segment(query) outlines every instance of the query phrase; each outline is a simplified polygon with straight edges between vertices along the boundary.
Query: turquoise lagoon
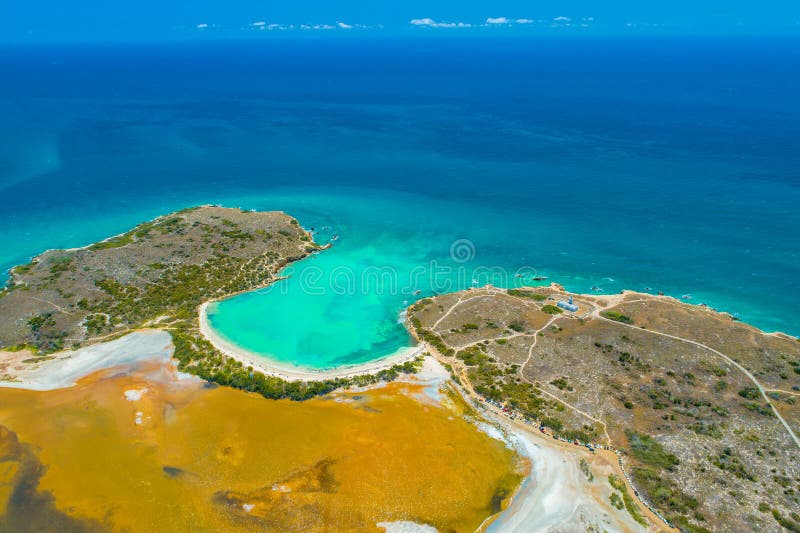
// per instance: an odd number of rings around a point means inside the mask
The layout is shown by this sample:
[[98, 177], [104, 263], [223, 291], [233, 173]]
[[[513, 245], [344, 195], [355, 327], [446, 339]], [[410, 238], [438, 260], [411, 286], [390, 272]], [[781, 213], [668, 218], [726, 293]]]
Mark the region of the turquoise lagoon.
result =
[[[491, 242], [490, 236], [469, 222], [473, 208], [466, 204], [428, 199], [422, 196], [404, 193], [385, 194], [381, 191], [348, 191], [331, 193], [307, 190], [299, 193], [271, 198], [265, 205], [279, 206], [299, 218], [304, 227], [315, 230], [315, 238], [320, 244], [333, 243], [332, 247], [287, 267], [281, 274], [287, 278], [268, 287], [211, 304], [208, 309], [209, 322], [217, 334], [236, 346], [286, 365], [320, 370], [363, 363], [396, 353], [411, 346], [411, 340], [403, 324], [404, 310], [411, 303], [425, 296], [462, 289], [477, 284], [493, 283], [501, 286], [522, 283], [524, 274], [528, 280], [535, 270], [514, 264], [515, 259], [497, 257], [493, 251], [504, 244]], [[501, 218], [501, 213], [484, 212], [481, 216]]]

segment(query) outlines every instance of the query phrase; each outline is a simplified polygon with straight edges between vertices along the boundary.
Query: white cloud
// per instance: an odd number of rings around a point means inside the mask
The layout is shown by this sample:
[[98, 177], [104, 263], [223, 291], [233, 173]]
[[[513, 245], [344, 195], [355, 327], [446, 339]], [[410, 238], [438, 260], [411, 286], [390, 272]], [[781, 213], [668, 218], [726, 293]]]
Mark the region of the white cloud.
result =
[[198, 29], [205, 29], [209, 27], [209, 25], [205, 23], [200, 23], [202, 24], [197, 24], [196, 27]]
[[534, 20], [530, 19], [522, 18], [518, 19], [517, 19], [514, 21], [518, 24], [529, 24], [534, 23]]
[[264, 27], [266, 24], [266, 22], [262, 21], [252, 22], [251, 26], [256, 27]]
[[570, 22], [572, 19], [568, 17], [562, 16], [560, 16], [555, 18], [552, 20], [559, 22]]
[[337, 22], [338, 27], [342, 29], [349, 29], [353, 28], [353, 26], [342, 22]]
[[500, 17], [494, 18], [490, 17], [486, 19], [486, 23], [489, 24], [508, 24], [512, 22], [507, 18], [505, 17]]
[[423, 18], [419, 19], [411, 19], [410, 24], [417, 26], [424, 26], [438, 28], [468, 28], [473, 26], [468, 23], [460, 22], [456, 22], [436, 21], [430, 18]]

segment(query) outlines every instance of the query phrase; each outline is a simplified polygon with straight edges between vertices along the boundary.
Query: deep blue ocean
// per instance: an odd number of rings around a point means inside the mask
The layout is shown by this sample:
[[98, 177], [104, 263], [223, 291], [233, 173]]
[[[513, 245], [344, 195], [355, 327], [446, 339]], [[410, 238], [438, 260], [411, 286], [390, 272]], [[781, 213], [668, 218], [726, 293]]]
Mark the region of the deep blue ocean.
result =
[[[16, 47], [0, 47], [0, 265], [3, 271], [48, 248], [83, 245], [120, 232], [137, 223], [175, 209], [202, 203], [288, 211], [308, 227], [327, 226], [340, 237], [324, 265], [397, 267], [403, 273], [415, 265], [448, 260], [451, 242], [465, 239], [475, 248], [469, 265], [512, 269], [527, 266], [574, 291], [610, 293], [625, 289], [660, 291], [728, 311], [762, 328], [800, 335], [800, 50], [800, 39], [700, 38], [542, 38], [472, 39], [351, 39]], [[352, 303], [375, 326], [352, 344], [359, 353], [390, 352], [405, 341], [396, 314], [415, 294], [370, 295]], [[258, 336], [281, 312], [274, 300], [256, 316], [231, 315], [230, 321]], [[338, 321], [345, 332], [347, 299], [336, 299], [337, 315], [307, 319], [310, 325]], [[312, 306], [298, 306], [305, 315], [319, 314]], [[272, 340], [262, 335], [255, 349]]]

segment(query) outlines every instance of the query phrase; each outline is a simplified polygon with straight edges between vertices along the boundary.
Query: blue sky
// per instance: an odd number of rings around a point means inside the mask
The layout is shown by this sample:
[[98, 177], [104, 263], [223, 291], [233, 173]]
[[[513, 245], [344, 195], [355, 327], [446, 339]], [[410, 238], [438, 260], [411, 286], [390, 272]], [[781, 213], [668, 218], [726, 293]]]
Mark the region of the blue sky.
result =
[[800, 34], [800, 0], [570, 0], [554, 1], [492, 0], [346, 0], [342, 1], [294, 0], [280, 2], [263, 0], [0, 0], [0, 41], [118, 40], [256, 37], [279, 34], [285, 35], [332, 34], [416, 34], [456, 32], [475, 35], [495, 33], [553, 34], [629, 34]]

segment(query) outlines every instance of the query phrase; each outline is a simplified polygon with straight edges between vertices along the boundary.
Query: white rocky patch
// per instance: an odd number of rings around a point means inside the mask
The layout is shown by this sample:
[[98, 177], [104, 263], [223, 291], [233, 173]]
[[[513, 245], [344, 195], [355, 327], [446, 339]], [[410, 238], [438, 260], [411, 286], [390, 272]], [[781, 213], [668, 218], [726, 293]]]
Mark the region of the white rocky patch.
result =
[[144, 394], [148, 392], [148, 388], [146, 387], [140, 389], [136, 389], [128, 390], [124, 391], [124, 395], [127, 400], [132, 402], [141, 400]]

